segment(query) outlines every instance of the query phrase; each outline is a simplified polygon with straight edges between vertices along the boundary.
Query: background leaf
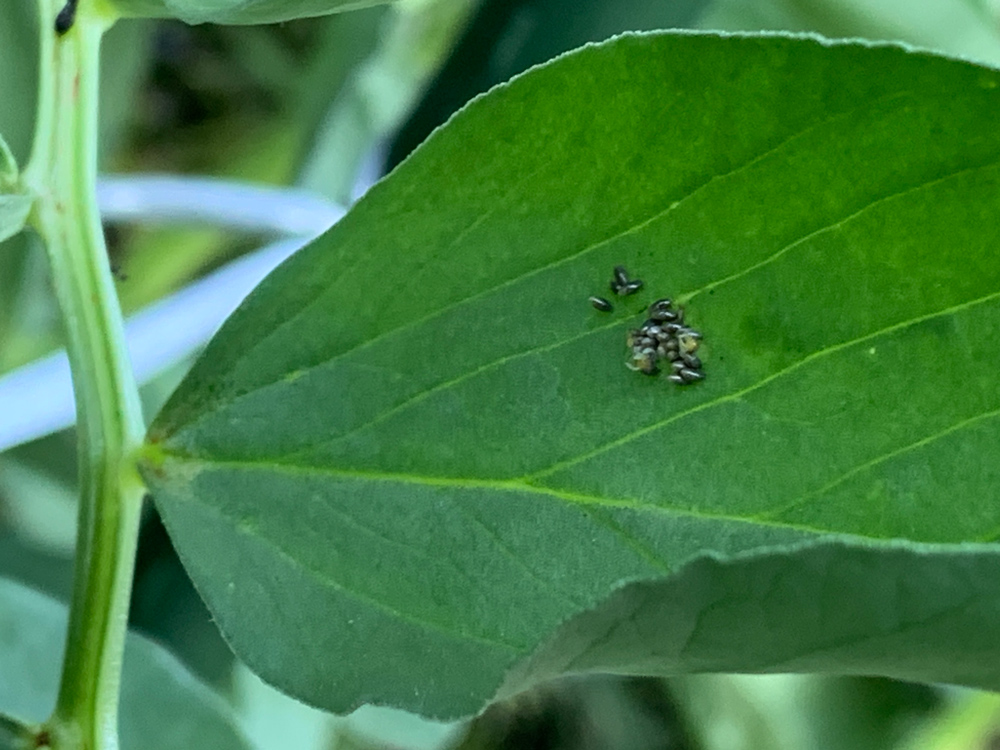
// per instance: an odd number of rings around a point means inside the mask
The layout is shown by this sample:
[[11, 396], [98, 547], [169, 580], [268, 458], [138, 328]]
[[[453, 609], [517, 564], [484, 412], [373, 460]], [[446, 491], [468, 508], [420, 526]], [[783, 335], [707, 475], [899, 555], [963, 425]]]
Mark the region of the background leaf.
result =
[[526, 70], [589, 42], [598, 42], [623, 32], [689, 27], [711, 0], [675, 0], [665, 3], [630, 0], [482, 0], [445, 66], [441, 69], [415, 109], [393, 140], [388, 159], [390, 165], [395, 166], [455, 112], [474, 97]]
[[[123, 749], [178, 750], [201, 746], [215, 750], [248, 750], [249, 746], [242, 737], [223, 701], [189, 674], [182, 665], [160, 647], [136, 635], [130, 635], [126, 644], [120, 710], [121, 741]], [[41, 721], [47, 718], [55, 702], [66, 630], [67, 612], [64, 606], [22, 585], [0, 578], [0, 711], [27, 721]]]
[[22, 195], [0, 195], [0, 243], [21, 231], [32, 206], [33, 200], [30, 196]]
[[[845, 548], [863, 561], [846, 572], [861, 582], [899, 551], [890, 538], [937, 543], [994, 540], [1000, 525], [993, 457], [998, 447], [1000, 268], [996, 263], [1000, 137], [993, 126], [1000, 102], [997, 71], [896, 48], [829, 44], [803, 38], [657, 34], [625, 37], [560, 58], [473, 102], [370, 193], [336, 227], [273, 273], [233, 316], [151, 427], [143, 470], [180, 555], [234, 650], [266, 679], [304, 700], [339, 711], [369, 700], [448, 717], [475, 711], [561, 622], [602, 602], [626, 580], [696, 587], [698, 577], [667, 577], [695, 555], [761, 552], [765, 561], [802, 554], [772, 547], [851, 534]], [[744, 625], [737, 615], [720, 621], [703, 659], [677, 667], [910, 674], [984, 684], [980, 651], [954, 665], [953, 646], [926, 640], [919, 658], [902, 632], [880, 653], [847, 645], [823, 659], [794, 661], [789, 642], [750, 664], [735, 660], [721, 635]], [[685, 389], [626, 370], [624, 337], [652, 298], [673, 295], [705, 336], [706, 382]], [[929, 567], [927, 589], [896, 588], [901, 612], [948, 599], [954, 548], [919, 548]], [[593, 311], [586, 297], [602, 293], [617, 262], [646, 280], [644, 294], [620, 300], [611, 316]], [[978, 645], [984, 620], [971, 611], [952, 620], [957, 644]], [[820, 565], [803, 571], [811, 591], [851, 589]], [[854, 622], [875, 628], [886, 625], [861, 597]], [[680, 622], [697, 615], [677, 599], [661, 603]], [[636, 671], [633, 653], [600, 669]], [[739, 558], [736, 569], [749, 577], [754, 558]], [[993, 547], [976, 551], [990, 565]]]
[[18, 173], [18, 168], [16, 160], [4, 138], [0, 134], [0, 188], [9, 188], [12, 183], [17, 179]]
[[177, 18], [188, 23], [253, 24], [265, 24], [323, 15], [339, 11], [354, 10], [380, 4], [390, 0], [114, 0], [113, 4], [121, 15], [129, 17]]
[[530, 660], [508, 675], [506, 692], [523, 690], [527, 684], [569, 673], [611, 670], [652, 675], [669, 675], [716, 671], [798, 673], [838, 671], [843, 674], [881, 673], [908, 680], [950, 682], [995, 689], [1000, 682], [992, 661], [1000, 650], [993, 621], [1000, 610], [1000, 558], [992, 546], [928, 547], [906, 543], [871, 546], [841, 541], [737, 557], [729, 561], [708, 555], [691, 563], [666, 580], [636, 582], [623, 587], [594, 610], [570, 619]]
[[743, 0], [714, 0], [698, 23], [701, 28], [748, 31], [771, 29], [794, 31], [815, 31], [830, 37], [859, 37], [907, 42], [927, 48], [993, 65], [1000, 63], [1000, 26], [990, 16], [990, 10], [976, 0], [927, 0], [917, 3], [898, 0]]

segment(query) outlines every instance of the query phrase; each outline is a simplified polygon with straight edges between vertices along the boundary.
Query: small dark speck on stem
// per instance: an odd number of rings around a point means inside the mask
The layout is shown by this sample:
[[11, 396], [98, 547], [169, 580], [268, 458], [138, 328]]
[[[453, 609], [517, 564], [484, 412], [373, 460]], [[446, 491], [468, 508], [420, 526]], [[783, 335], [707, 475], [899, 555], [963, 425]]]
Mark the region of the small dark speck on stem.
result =
[[75, 20], [77, 5], [78, 0], [68, 0], [56, 17], [54, 26], [55, 30], [58, 35], [63, 35], [71, 29]]

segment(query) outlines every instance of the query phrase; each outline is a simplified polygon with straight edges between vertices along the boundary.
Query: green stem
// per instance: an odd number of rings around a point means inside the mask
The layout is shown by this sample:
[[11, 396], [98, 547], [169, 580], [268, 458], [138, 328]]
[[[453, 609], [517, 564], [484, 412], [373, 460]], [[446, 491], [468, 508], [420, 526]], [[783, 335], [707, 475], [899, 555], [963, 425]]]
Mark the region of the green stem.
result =
[[79, 524], [67, 646], [56, 710], [45, 727], [55, 748], [117, 749], [117, 712], [119, 685], [143, 489], [130, 458], [140, 444], [144, 431], [136, 386], [127, 358], [121, 313], [110, 273], [96, 199], [97, 107], [100, 39], [114, 18], [82, 0], [73, 27], [62, 37], [55, 35], [54, 22], [63, 0], [39, 0], [41, 37], [40, 92], [33, 151], [23, 181], [37, 195], [30, 221], [47, 246], [56, 294], [62, 311], [76, 400], [80, 490]]

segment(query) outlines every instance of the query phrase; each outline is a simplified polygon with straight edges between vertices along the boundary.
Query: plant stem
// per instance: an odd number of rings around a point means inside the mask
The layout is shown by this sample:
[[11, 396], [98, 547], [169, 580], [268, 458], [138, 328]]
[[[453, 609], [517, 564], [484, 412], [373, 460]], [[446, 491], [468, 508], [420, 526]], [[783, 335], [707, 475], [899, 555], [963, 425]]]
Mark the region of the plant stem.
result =
[[74, 23], [65, 35], [58, 37], [53, 26], [63, 0], [39, 0], [40, 47], [39, 102], [33, 151], [23, 179], [37, 197], [29, 221], [43, 239], [49, 255], [55, 289], [62, 312], [76, 401], [80, 491], [79, 524], [67, 646], [56, 710], [45, 726], [53, 748], [117, 749], [117, 710], [120, 678], [143, 489], [130, 457], [142, 441], [143, 427], [138, 395], [126, 353], [121, 313], [110, 273], [96, 201], [97, 106], [100, 39], [114, 18], [83, 1]]

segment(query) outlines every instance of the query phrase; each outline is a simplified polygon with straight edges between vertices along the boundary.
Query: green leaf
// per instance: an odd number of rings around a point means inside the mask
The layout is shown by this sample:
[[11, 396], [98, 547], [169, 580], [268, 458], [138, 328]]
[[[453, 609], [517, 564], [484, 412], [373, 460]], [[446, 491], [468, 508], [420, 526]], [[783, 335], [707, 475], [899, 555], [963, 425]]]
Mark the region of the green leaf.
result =
[[0, 195], [0, 243], [20, 232], [24, 226], [33, 203], [33, 198], [26, 195]]
[[0, 129], [14, 154], [22, 164], [27, 160], [32, 137], [37, 96], [38, 52], [37, 11], [34, 3], [4, 3], [0, 8], [0, 69], [6, 73], [0, 77]]
[[0, 134], [0, 189], [9, 188], [16, 182], [19, 172], [16, 160], [4, 138]]
[[993, 658], [998, 654], [996, 621], [1000, 611], [1000, 559], [993, 545], [920, 545], [907, 542], [875, 545], [839, 540], [722, 559], [712, 554], [699, 558], [664, 580], [628, 583], [594, 609], [570, 619], [531, 658], [509, 674], [500, 695], [521, 690], [527, 684], [568, 673], [612, 670], [657, 675], [728, 671], [778, 673], [835, 672], [858, 675], [880, 673], [913, 681], [951, 682], [995, 690], [1000, 682]]
[[[119, 721], [123, 749], [175, 750], [202, 747], [218, 750], [250, 750], [220, 697], [195, 679], [179, 662], [160, 647], [136, 635], [130, 635], [126, 644]], [[33, 722], [45, 720], [54, 706], [66, 631], [67, 613], [64, 605], [8, 579], [0, 578], [0, 712]]]
[[[665, 618], [682, 624], [713, 613], [701, 579], [680, 566], [704, 552], [721, 556], [748, 585], [764, 563], [797, 572], [803, 596], [772, 588], [804, 608], [816, 593], [898, 582], [889, 601], [865, 595], [851, 608], [855, 639], [796, 659], [796, 631], [744, 628], [744, 609], [728, 608], [687, 662], [621, 651], [598, 666], [611, 671], [794, 669], [989, 683], [981, 638], [1000, 643], [998, 628], [952, 595], [955, 581], [996, 564], [998, 548], [904, 547], [887, 540], [933, 543], [992, 542], [1000, 532], [995, 455], [1000, 444], [1000, 263], [1000, 129], [1000, 72], [898, 48], [826, 43], [806, 38], [655, 34], [627, 36], [559, 58], [474, 101], [371, 192], [338, 225], [271, 275], [229, 320], [151, 427], [142, 468], [183, 561], [235, 651], [267, 680], [302, 699], [339, 712], [369, 700], [445, 717], [476, 711], [514, 667], [524, 676], [508, 692], [553, 672], [525, 661], [567, 619], [591, 610], [629, 580], [656, 594]], [[678, 299], [703, 337], [704, 382], [683, 388], [626, 369], [626, 332], [659, 295]], [[646, 280], [641, 294], [617, 300], [614, 314], [596, 312], [586, 298], [604, 293], [616, 263]], [[951, 601], [952, 639], [907, 639], [911, 616]], [[809, 564], [811, 552], [774, 546], [815, 542], [842, 537], [844, 569]], [[922, 588], [903, 576], [902, 559], [921, 561]], [[747, 646], [759, 639], [739, 660], [729, 641]]]
[[[683, 718], [682, 723], [695, 740], [692, 745], [703, 750], [798, 750], [821, 747], [830, 750], [882, 750], [899, 747], [902, 740], [910, 740], [915, 731], [941, 719], [940, 692], [934, 688], [880, 678], [806, 675], [718, 675], [698, 674], [668, 680], [670, 694]], [[976, 747], [970, 743], [961, 747]]]
[[122, 16], [133, 17], [175, 18], [190, 24], [204, 23], [235, 24], [267, 24], [364, 8], [390, 1], [386, 0], [113, 0], [113, 5]]
[[807, 3], [796, 0], [714, 0], [698, 23], [701, 28], [732, 31], [768, 29], [819, 33], [829, 36], [901, 41], [995, 66], [1000, 64], [1000, 30], [988, 8], [976, 6], [976, 0], [938, 0], [928, 3], [913, 3], [906, 0], [813, 0]]

